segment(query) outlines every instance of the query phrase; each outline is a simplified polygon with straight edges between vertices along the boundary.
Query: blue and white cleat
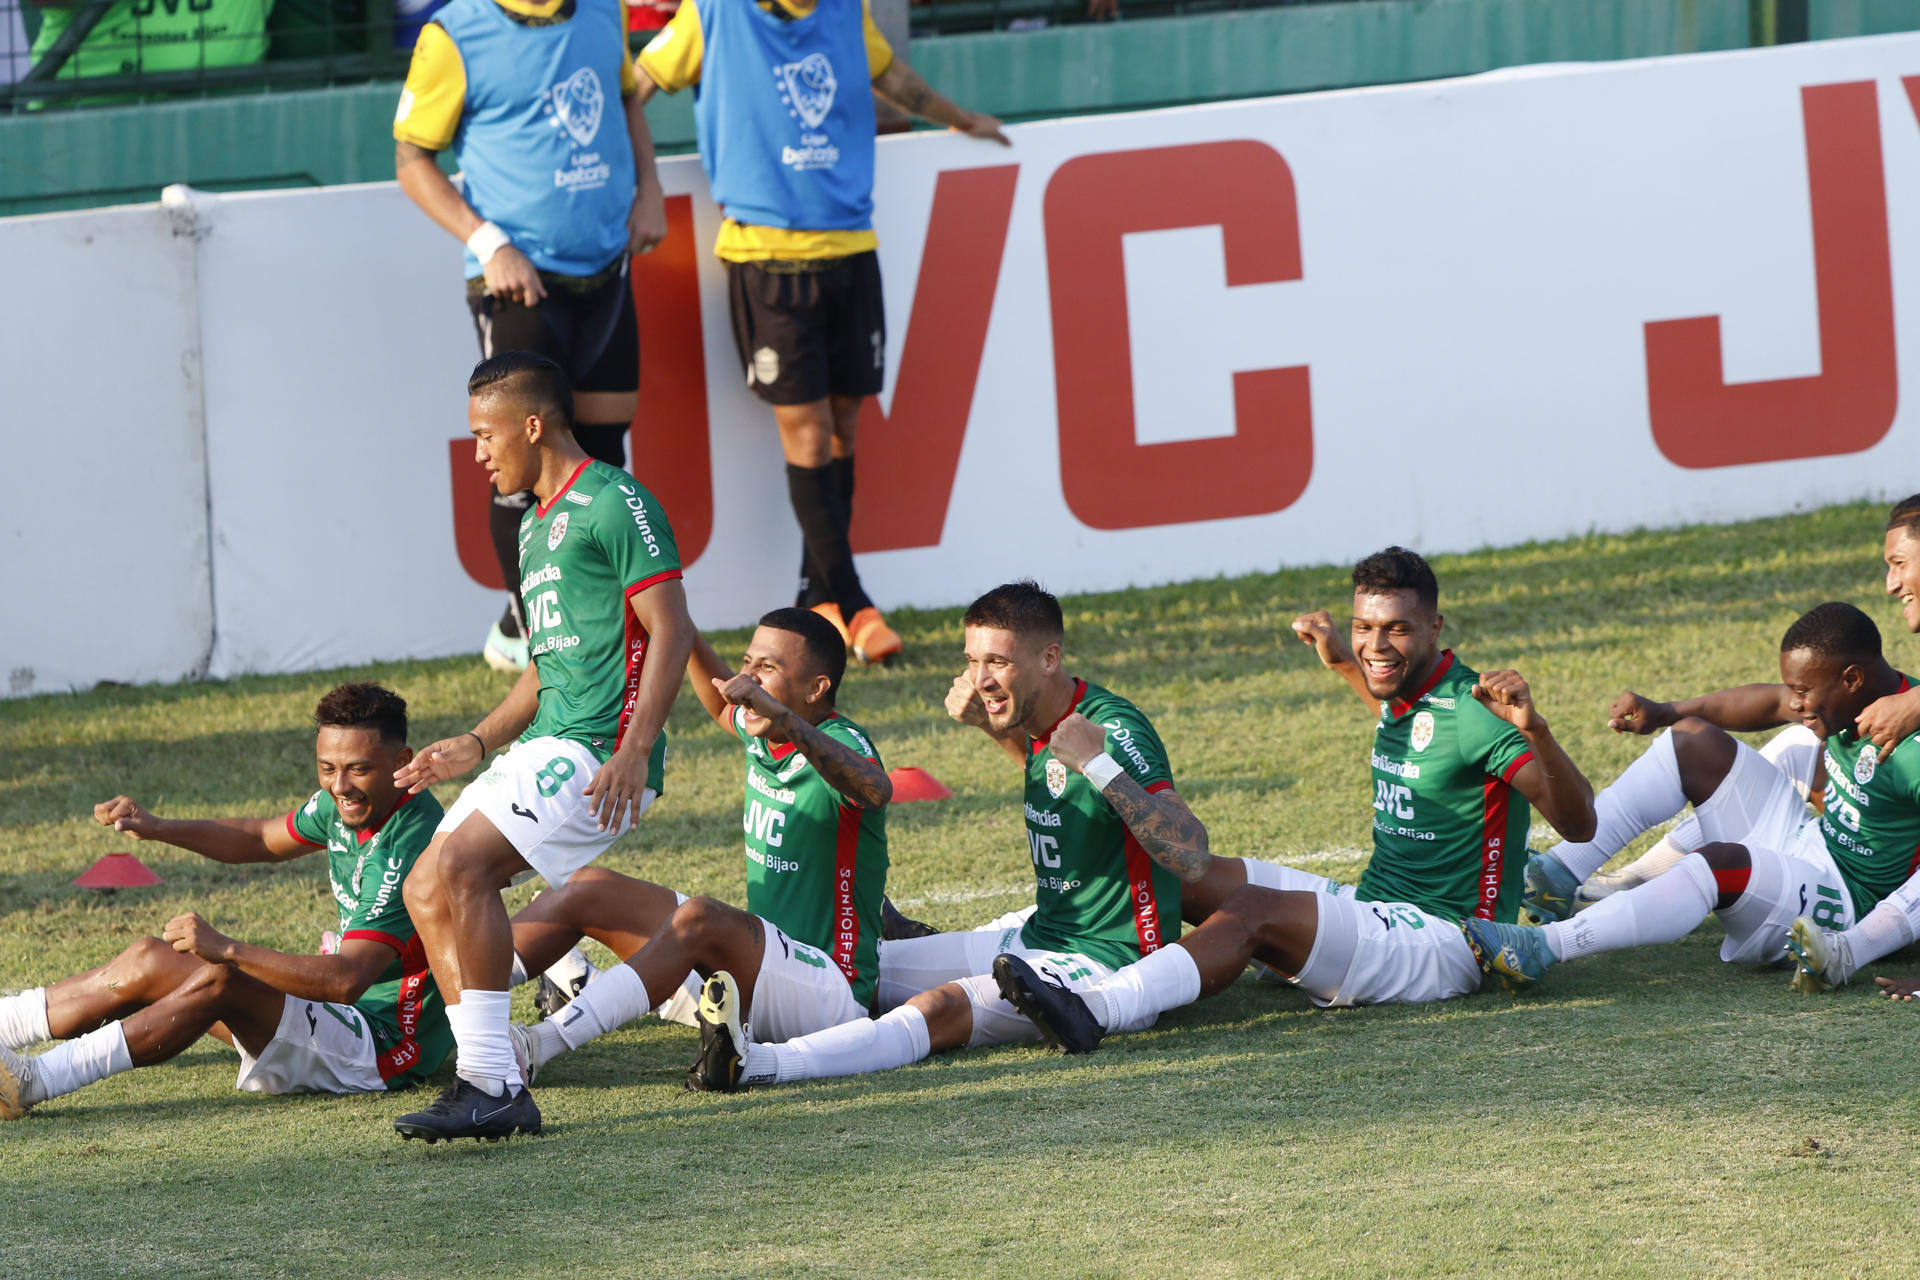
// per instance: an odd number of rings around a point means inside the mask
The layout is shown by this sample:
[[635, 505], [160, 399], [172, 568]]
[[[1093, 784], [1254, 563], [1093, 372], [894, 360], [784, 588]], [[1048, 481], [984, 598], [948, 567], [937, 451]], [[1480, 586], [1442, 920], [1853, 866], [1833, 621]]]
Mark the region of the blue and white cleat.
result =
[[1540, 928], [1513, 924], [1505, 924], [1469, 917], [1461, 922], [1462, 931], [1483, 973], [1501, 976], [1509, 987], [1539, 981], [1556, 960]]
[[526, 636], [508, 638], [496, 622], [491, 627], [483, 647], [482, 656], [487, 665], [492, 669], [504, 672], [523, 672], [529, 664], [529, 645]]
[[1539, 925], [1569, 919], [1576, 909], [1577, 898], [1581, 885], [1570, 870], [1557, 856], [1549, 853], [1530, 853], [1524, 868], [1522, 907]]

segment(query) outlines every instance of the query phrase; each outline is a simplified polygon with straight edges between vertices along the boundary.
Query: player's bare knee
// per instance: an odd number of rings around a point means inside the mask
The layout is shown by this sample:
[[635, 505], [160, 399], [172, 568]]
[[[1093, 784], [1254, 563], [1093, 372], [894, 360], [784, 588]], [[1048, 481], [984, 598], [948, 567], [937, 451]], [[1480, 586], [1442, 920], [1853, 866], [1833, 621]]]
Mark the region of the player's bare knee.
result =
[[965, 983], [949, 983], [911, 997], [906, 1003], [920, 1012], [926, 1021], [929, 1037], [929, 1052], [935, 1052], [965, 1046], [971, 1037], [974, 1024], [973, 1011], [977, 993]]
[[431, 864], [421, 861], [415, 864], [402, 884], [402, 898], [410, 916], [417, 922], [424, 917], [438, 916], [441, 907], [438, 890], [437, 863]]
[[741, 926], [743, 913], [713, 897], [701, 895], [689, 898], [675, 909], [672, 918], [672, 926], [688, 945], [696, 948], [738, 931]]
[[511, 873], [500, 867], [484, 848], [456, 847], [450, 843], [440, 854], [438, 879], [442, 896], [448, 898], [471, 898], [497, 894], [511, 879]]
[[1750, 869], [1751, 859], [1747, 849], [1739, 844], [1724, 842], [1708, 843], [1697, 850], [1712, 870], [1719, 871], [1732, 871]]
[[157, 937], [145, 936], [130, 944], [110, 967], [109, 978], [120, 982], [145, 980], [172, 966], [178, 954], [170, 944]]

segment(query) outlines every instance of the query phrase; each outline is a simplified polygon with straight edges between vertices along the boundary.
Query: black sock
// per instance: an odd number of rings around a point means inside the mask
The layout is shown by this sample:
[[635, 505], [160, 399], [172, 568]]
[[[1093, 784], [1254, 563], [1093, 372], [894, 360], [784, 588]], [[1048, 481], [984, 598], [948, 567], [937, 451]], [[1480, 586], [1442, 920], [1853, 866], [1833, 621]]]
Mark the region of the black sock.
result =
[[[803, 547], [796, 606], [809, 609], [833, 599], [826, 571], [813, 560], [810, 548], [803, 543]], [[854, 470], [854, 459], [834, 457], [829, 464], [834, 487], [833, 500], [839, 518], [850, 528]]]
[[511, 640], [525, 634], [520, 619], [518, 533], [523, 516], [532, 504], [532, 494], [528, 491], [504, 497], [494, 494], [489, 507], [489, 532], [507, 590], [507, 605], [499, 621], [500, 631]]
[[786, 468], [791, 502], [800, 525], [808, 558], [822, 569], [828, 598], [837, 602], [845, 619], [850, 621], [857, 612], [871, 605], [855, 570], [847, 534], [847, 508], [837, 501], [832, 464], [812, 469], [788, 464]]
[[575, 424], [573, 431], [576, 441], [591, 458], [605, 462], [622, 469], [626, 469], [625, 441], [630, 424], [623, 422], [610, 424]]

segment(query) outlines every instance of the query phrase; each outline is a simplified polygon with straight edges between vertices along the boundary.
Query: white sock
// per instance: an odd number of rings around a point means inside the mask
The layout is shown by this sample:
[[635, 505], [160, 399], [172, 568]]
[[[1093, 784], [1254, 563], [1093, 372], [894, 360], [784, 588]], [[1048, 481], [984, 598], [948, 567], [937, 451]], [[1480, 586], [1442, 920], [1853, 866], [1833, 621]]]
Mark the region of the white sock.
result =
[[131, 1069], [133, 1065], [122, 1022], [115, 1021], [94, 1031], [59, 1044], [45, 1054], [31, 1060], [31, 1080], [22, 1101], [30, 1105], [72, 1092], [112, 1074]]
[[1910, 944], [1915, 936], [1912, 924], [1898, 907], [1883, 900], [1864, 918], [1844, 933], [1856, 969]]
[[567, 1049], [577, 1049], [589, 1041], [641, 1017], [654, 1006], [638, 973], [629, 965], [622, 963], [607, 970], [561, 1010], [541, 1024], [543, 1043], [549, 1035], [559, 1038]]
[[914, 1006], [902, 1005], [876, 1020], [859, 1019], [778, 1045], [750, 1045], [742, 1061], [742, 1081], [756, 1084], [836, 1077], [900, 1067], [927, 1057], [930, 1051], [930, 1035], [924, 1016]]
[[1199, 998], [1202, 977], [1189, 951], [1178, 944], [1167, 946], [1117, 971], [1114, 975], [1080, 993], [1103, 1029], [1110, 1032], [1150, 1020], [1161, 1012], [1191, 1003]]
[[457, 1075], [497, 1098], [513, 1087], [524, 1087], [513, 1051], [509, 1033], [511, 994], [507, 991], [469, 989], [463, 992], [460, 1004], [447, 1006], [447, 1015], [457, 1043]]
[[1665, 732], [1612, 783], [1601, 791], [1595, 802], [1597, 824], [1594, 839], [1586, 843], [1560, 842], [1549, 851], [1568, 867], [1577, 881], [1584, 881], [1640, 834], [1676, 816], [1686, 804], [1670, 730]]
[[1287, 891], [1335, 892], [1340, 886], [1330, 879], [1278, 863], [1243, 857], [1242, 862], [1245, 869], [1246, 882], [1252, 886]]
[[1595, 953], [1679, 939], [1697, 927], [1713, 909], [1719, 893], [1712, 870], [1701, 855], [1691, 853], [1676, 864], [1673, 873], [1608, 897], [1569, 920], [1543, 926], [1543, 934], [1556, 958], [1563, 961]]
[[1628, 888], [1654, 879], [1672, 869], [1686, 854], [1695, 850], [1705, 843], [1697, 818], [1689, 816], [1645, 853], [1615, 874], [1629, 882], [1621, 887]]
[[9, 1050], [18, 1050], [51, 1038], [47, 1015], [47, 1001], [45, 988], [34, 988], [17, 994], [0, 998], [0, 1046]]

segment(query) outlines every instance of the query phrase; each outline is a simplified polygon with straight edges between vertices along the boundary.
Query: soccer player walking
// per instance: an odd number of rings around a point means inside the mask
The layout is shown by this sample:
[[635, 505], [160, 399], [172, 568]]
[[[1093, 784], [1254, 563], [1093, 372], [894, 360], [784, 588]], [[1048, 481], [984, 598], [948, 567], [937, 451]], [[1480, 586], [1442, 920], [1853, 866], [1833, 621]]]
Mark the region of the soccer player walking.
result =
[[931, 89], [887, 44], [861, 0], [688, 0], [639, 56], [637, 100], [698, 85], [694, 110], [700, 155], [714, 199], [725, 213], [714, 250], [726, 267], [736, 350], [749, 388], [773, 409], [787, 465], [787, 487], [804, 543], [798, 603], [832, 620], [862, 662], [883, 662], [898, 653], [902, 644], [862, 586], [847, 538], [853, 501], [855, 432], [862, 400], [883, 387], [886, 337], [877, 243], [871, 224], [875, 129], [872, 90], [900, 109], [972, 136], [1008, 144], [997, 119], [960, 108]]
[[508, 1013], [513, 947], [499, 891], [529, 868], [557, 888], [601, 854], [642, 815], [663, 788], [666, 721], [693, 639], [672, 531], [658, 501], [625, 472], [585, 456], [571, 434], [571, 405], [564, 374], [553, 361], [523, 352], [509, 352], [479, 363], [469, 382], [469, 418], [478, 456], [502, 494], [530, 488], [538, 502], [521, 520], [519, 588], [530, 630], [530, 665], [504, 701], [471, 731], [428, 746], [396, 773], [396, 781], [416, 792], [474, 769], [490, 750], [512, 746], [462, 792], [406, 882], [404, 894], [443, 992], [458, 1046], [457, 1079], [432, 1106], [394, 1122], [404, 1138], [500, 1137], [539, 1130], [540, 1116], [514, 1059]]
[[[647, 252], [666, 235], [664, 203], [654, 167], [653, 148], [626, 43], [620, 0], [451, 0], [421, 30], [394, 122], [396, 176], [403, 191], [435, 222], [466, 245], [467, 298], [484, 359], [512, 349], [546, 354], [565, 369], [577, 401], [573, 437], [585, 454], [620, 468], [625, 464], [624, 437], [637, 409], [638, 334], [628, 270], [630, 255]], [[508, 591], [508, 607], [488, 635], [482, 655], [496, 669], [519, 670], [527, 664], [527, 623], [519, 606], [517, 537], [531, 493], [495, 492], [490, 504], [490, 535]], [[436, 154], [452, 147], [465, 182], [458, 190], [438, 166]]]

